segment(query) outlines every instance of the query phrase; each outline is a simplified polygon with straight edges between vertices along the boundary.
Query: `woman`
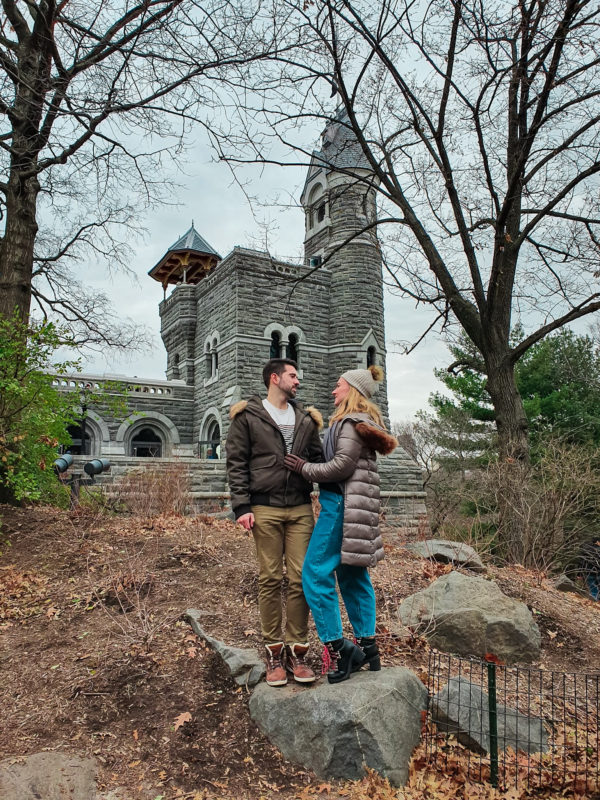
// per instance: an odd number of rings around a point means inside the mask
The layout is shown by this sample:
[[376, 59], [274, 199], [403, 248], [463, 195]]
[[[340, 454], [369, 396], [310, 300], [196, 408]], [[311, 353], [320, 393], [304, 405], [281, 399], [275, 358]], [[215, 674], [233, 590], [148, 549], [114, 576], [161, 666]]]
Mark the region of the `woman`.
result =
[[[380, 656], [375, 640], [375, 596], [368, 570], [384, 557], [383, 544], [379, 529], [380, 493], [375, 451], [388, 455], [397, 445], [397, 440], [386, 432], [379, 408], [370, 400], [383, 376], [383, 370], [376, 365], [365, 369], [349, 370], [341, 376], [333, 392], [335, 409], [324, 439], [325, 463], [310, 463], [297, 456], [285, 456], [286, 467], [319, 484], [321, 510], [305, 558], [302, 576], [304, 593], [312, 612], [319, 637], [325, 643], [331, 662], [328, 680], [331, 684], [343, 681], [367, 662], [371, 670], [380, 670]], [[344, 638], [336, 586], [336, 576], [357, 644]]]

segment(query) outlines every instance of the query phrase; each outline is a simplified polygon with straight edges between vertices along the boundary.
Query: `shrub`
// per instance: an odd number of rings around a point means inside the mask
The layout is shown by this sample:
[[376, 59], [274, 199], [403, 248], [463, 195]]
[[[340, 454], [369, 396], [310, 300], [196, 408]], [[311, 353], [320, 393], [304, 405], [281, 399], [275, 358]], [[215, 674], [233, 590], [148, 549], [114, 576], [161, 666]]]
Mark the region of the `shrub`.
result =
[[146, 467], [142, 469], [129, 472], [109, 487], [107, 491], [118, 509], [134, 514], [152, 517], [170, 513], [183, 514], [190, 510], [191, 502], [189, 470], [183, 464], [167, 464]]
[[[499, 559], [542, 570], [554, 570], [572, 562], [581, 549], [582, 544], [590, 539], [600, 526], [600, 475], [595, 451], [586, 447], [573, 445], [557, 440], [547, 440], [537, 449], [535, 461], [529, 464], [506, 460], [494, 462], [476, 474], [466, 487], [464, 508], [470, 511], [461, 521], [464, 527]], [[499, 514], [499, 508], [504, 508], [504, 515]]]
[[0, 501], [12, 503], [28, 500], [42, 500], [56, 494], [56, 480], [52, 467], [58, 445], [71, 442], [67, 427], [73, 420], [73, 411], [69, 398], [61, 396], [52, 385], [52, 378], [47, 372], [51, 369], [74, 369], [74, 362], [52, 365], [52, 358], [61, 343], [59, 331], [51, 322], [25, 327], [16, 317], [12, 319], [0, 318]]

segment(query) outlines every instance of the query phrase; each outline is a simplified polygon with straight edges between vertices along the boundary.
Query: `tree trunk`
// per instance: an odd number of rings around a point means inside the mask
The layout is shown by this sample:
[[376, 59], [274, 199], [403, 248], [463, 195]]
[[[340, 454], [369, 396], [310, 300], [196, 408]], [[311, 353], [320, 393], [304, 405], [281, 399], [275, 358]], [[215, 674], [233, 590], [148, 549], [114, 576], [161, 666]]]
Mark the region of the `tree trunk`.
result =
[[7, 194], [5, 231], [0, 246], [0, 315], [10, 317], [17, 312], [21, 321], [27, 322], [30, 310], [34, 247], [38, 226], [36, 220], [36, 208], [40, 185], [36, 176], [23, 179], [16, 170], [11, 176]]
[[517, 389], [513, 364], [506, 365], [489, 365], [487, 387], [494, 408], [496, 425], [498, 434], [498, 444], [500, 457], [503, 461], [509, 459], [524, 463], [529, 463], [528, 424], [521, 397]]
[[525, 556], [531, 549], [529, 545], [530, 527], [527, 522], [529, 509], [528, 505], [529, 457], [528, 425], [521, 398], [516, 386], [513, 366], [507, 359], [503, 364], [490, 369], [488, 377], [488, 390], [494, 406], [498, 436], [498, 443], [500, 462], [498, 476], [497, 496], [498, 502], [498, 541], [502, 555], [512, 562], [523, 563]]

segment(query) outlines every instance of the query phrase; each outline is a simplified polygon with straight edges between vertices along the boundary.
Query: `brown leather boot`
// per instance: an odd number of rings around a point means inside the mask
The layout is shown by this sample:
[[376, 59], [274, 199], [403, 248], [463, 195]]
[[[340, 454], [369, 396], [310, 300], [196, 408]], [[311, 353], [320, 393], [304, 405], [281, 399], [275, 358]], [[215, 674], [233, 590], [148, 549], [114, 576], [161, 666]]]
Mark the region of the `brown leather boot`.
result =
[[287, 684], [287, 676], [283, 661], [285, 655], [284, 642], [273, 643], [265, 646], [266, 652], [266, 683], [271, 686], [282, 686]]
[[311, 683], [316, 680], [316, 676], [312, 669], [305, 663], [305, 658], [309, 648], [309, 644], [303, 644], [295, 643], [291, 645], [286, 645], [286, 670], [293, 675], [295, 681], [299, 683]]

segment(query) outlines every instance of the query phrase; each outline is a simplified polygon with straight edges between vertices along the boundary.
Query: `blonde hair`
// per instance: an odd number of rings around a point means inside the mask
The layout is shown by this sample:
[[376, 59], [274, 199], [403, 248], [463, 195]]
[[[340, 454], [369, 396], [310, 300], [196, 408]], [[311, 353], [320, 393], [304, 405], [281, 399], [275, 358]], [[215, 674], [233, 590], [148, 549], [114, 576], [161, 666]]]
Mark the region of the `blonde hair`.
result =
[[375, 403], [368, 399], [352, 386], [350, 386], [348, 394], [335, 409], [329, 420], [330, 425], [346, 416], [358, 413], [365, 413], [369, 415], [374, 422], [385, 430], [386, 428], [380, 412], [379, 408]]

